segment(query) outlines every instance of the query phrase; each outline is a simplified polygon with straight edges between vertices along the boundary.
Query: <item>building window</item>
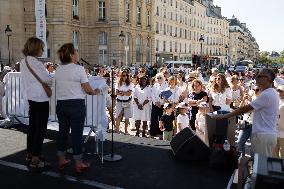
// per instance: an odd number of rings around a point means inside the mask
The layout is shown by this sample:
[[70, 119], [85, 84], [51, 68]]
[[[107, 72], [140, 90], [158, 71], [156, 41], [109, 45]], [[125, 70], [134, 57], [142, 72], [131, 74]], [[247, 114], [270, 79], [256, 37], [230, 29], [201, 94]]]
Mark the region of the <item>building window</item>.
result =
[[151, 20], [150, 16], [151, 12], [149, 11], [147, 11], [147, 17], [146, 22], [147, 26], [150, 26], [150, 18]]
[[159, 34], [159, 24], [160, 23], [156, 22], [156, 33]]
[[72, 3], [72, 13], [73, 19], [79, 19], [79, 4], [78, 0], [73, 0]]
[[107, 45], [107, 33], [105, 32], [100, 32], [99, 35], [99, 45]]
[[126, 3], [125, 8], [126, 6], [125, 12], [126, 22], [129, 22], [130, 20], [130, 4], [127, 0]]
[[103, 49], [99, 50], [99, 65], [107, 65], [108, 63], [107, 49]]
[[106, 18], [106, 12], [105, 1], [99, 1], [99, 20], [104, 21]]
[[141, 7], [138, 6], [137, 9], [137, 24], [141, 25]]
[[166, 49], [166, 41], [163, 41], [163, 50], [165, 53]]
[[136, 62], [138, 63], [142, 63], [142, 40], [141, 36], [138, 36], [136, 39]]
[[149, 63], [150, 63], [150, 44], [151, 40], [148, 36], [147, 38], [146, 51], [146, 62]]
[[79, 48], [79, 35], [77, 31], [73, 31], [72, 36], [72, 40], [74, 47], [74, 48], [78, 50]]
[[159, 40], [156, 40], [156, 51], [159, 51]]

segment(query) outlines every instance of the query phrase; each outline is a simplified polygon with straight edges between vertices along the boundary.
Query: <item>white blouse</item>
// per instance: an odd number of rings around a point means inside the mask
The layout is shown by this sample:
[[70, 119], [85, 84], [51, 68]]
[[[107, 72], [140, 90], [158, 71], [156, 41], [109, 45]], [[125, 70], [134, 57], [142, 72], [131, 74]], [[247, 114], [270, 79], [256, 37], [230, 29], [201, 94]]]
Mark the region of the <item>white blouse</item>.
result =
[[167, 84], [165, 83], [164, 83], [161, 85], [157, 83], [153, 85], [151, 93], [151, 96], [153, 104], [158, 103], [156, 102], [160, 102], [162, 105], [164, 102], [164, 100], [159, 97], [161, 96], [159, 96], [161, 92], [165, 90], [167, 88]]
[[[131, 91], [132, 93], [133, 89], [133, 84], [129, 83], [131, 84], [127, 86], [125, 83], [121, 83], [123, 84], [120, 86], [118, 86], [118, 80], [117, 83], [115, 87], [115, 89], [123, 92]], [[123, 96], [117, 95], [117, 99], [122, 100], [130, 100], [128, 99], [132, 96]]]
[[[24, 96], [27, 100], [31, 100], [37, 102], [42, 102], [49, 101], [49, 98], [43, 88], [41, 84], [32, 74], [29, 70], [26, 65], [25, 58], [20, 61], [21, 72], [20, 73], [22, 80], [21, 80]], [[43, 82], [47, 83], [50, 87], [52, 84], [52, 80], [45, 68], [42, 62], [40, 61], [36, 58], [31, 56], [27, 56], [27, 60], [29, 65]]]
[[177, 86], [173, 89], [169, 88], [171, 87], [166, 88], [166, 90], [164, 91], [171, 90], [172, 94], [169, 98], [168, 101], [172, 102], [170, 103], [175, 103], [179, 102], [180, 94], [181, 96], [181, 91], [179, 87]]
[[226, 99], [232, 99], [232, 92], [231, 88], [226, 88], [224, 92], [224, 93], [210, 91], [209, 96], [210, 97], [212, 98], [212, 105], [217, 106], [225, 106], [226, 104]]

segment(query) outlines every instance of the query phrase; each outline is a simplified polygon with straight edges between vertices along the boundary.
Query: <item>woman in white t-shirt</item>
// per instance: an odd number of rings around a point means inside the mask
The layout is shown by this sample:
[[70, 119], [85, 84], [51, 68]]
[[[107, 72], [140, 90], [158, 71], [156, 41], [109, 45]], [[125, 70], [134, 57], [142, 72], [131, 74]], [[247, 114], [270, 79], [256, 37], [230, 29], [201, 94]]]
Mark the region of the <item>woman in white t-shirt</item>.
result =
[[134, 88], [134, 92], [133, 97], [134, 97], [133, 116], [134, 120], [135, 118], [136, 136], [139, 136], [139, 132], [141, 123], [142, 121], [142, 129], [143, 129], [142, 133], [142, 137], [146, 137], [145, 132], [147, 128], [147, 121], [150, 121], [151, 107], [151, 103], [150, 105], [151, 99], [151, 89], [149, 85], [149, 79], [146, 77], [148, 76], [144, 76], [139, 78], [139, 85], [138, 85]]
[[38, 57], [41, 57], [45, 46], [43, 41], [34, 37], [30, 37], [25, 44], [23, 51], [25, 58], [21, 60], [20, 64], [21, 72], [20, 71], [21, 79], [21, 89], [23, 89], [24, 97], [28, 100], [29, 108], [29, 126], [27, 136], [27, 155], [26, 160], [30, 168], [38, 171], [42, 171], [47, 170], [50, 166], [50, 164], [42, 160], [41, 156], [44, 137], [46, 132], [49, 114], [49, 101], [50, 99], [47, 95], [42, 85], [36, 78], [29, 69], [27, 65], [31, 68], [36, 75], [46, 84], [51, 87], [52, 81], [47, 72], [42, 62], [38, 60]]
[[234, 109], [238, 108], [243, 98], [244, 92], [243, 93], [243, 88], [238, 85], [239, 81], [238, 80], [238, 76], [235, 75], [231, 77], [230, 80], [232, 92], [232, 100], [231, 107]]
[[209, 93], [209, 106], [211, 111], [217, 111], [223, 108], [229, 109], [230, 107], [232, 96], [232, 91], [226, 79], [224, 74], [218, 74], [216, 78], [213, 82]]
[[168, 88], [164, 91], [171, 91], [171, 96], [169, 98], [165, 99], [165, 102], [169, 103], [173, 103], [173, 104], [175, 107], [178, 103], [180, 99], [180, 95], [181, 95], [180, 89], [177, 85], [177, 80], [175, 76], [172, 76], [168, 78]]
[[78, 60], [78, 51], [74, 47], [73, 43], [67, 43], [60, 47], [58, 53], [61, 64], [57, 69], [54, 77], [56, 82], [56, 93], [57, 101], [56, 112], [58, 117], [59, 127], [58, 137], [57, 141], [59, 162], [59, 169], [63, 169], [69, 164], [70, 160], [66, 159], [67, 142], [69, 133], [71, 128], [71, 138], [72, 142], [73, 158], [75, 161], [75, 171], [78, 173], [85, 171], [89, 168], [90, 164], [82, 162], [82, 138], [86, 112], [85, 99], [86, 93], [90, 95], [96, 95], [100, 92], [99, 89], [92, 89], [89, 83], [84, 67], [76, 64]]
[[115, 130], [116, 132], [120, 132], [119, 129], [121, 120], [123, 115], [125, 118], [125, 134], [128, 134], [128, 130], [127, 130], [129, 123], [129, 118], [133, 117], [132, 116], [132, 97], [133, 85], [131, 84], [130, 75], [127, 69], [123, 69], [120, 73], [115, 87], [117, 97], [116, 98], [116, 126]]

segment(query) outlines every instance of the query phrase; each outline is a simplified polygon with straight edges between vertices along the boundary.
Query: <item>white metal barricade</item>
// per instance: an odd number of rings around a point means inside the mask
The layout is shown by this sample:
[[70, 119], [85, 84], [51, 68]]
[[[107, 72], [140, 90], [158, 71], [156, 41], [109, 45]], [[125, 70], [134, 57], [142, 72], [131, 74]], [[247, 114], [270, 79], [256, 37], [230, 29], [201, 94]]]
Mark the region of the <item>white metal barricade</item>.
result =
[[6, 119], [2, 121], [1, 126], [6, 127], [8, 127], [12, 125], [17, 122], [27, 124], [28, 118], [28, 110], [27, 106], [28, 102], [22, 98], [23, 94], [22, 95], [23, 90], [21, 86], [20, 73], [18, 72], [10, 72], [5, 75], [4, 79], [5, 87], [5, 95], [2, 100], [2, 110], [3, 114], [6, 118]]
[[[102, 163], [103, 161], [103, 143], [106, 137], [106, 132], [108, 125], [108, 121], [106, 111], [106, 99], [108, 87], [104, 78], [100, 77], [93, 76], [89, 78], [89, 82], [93, 88], [99, 88], [101, 92], [99, 95], [91, 96], [93, 95], [86, 95], [85, 99], [86, 105], [86, 117], [85, 124], [84, 133], [88, 133], [84, 141], [85, 144], [90, 136], [95, 136], [96, 145], [96, 152], [101, 158]], [[17, 122], [22, 123], [28, 125], [28, 120], [29, 116], [28, 111], [28, 102], [25, 98], [24, 90], [21, 87], [21, 80], [19, 72], [10, 72], [4, 77], [5, 83], [5, 95], [2, 102], [3, 112], [6, 117], [4, 121], [0, 122], [0, 126], [7, 127], [12, 125]], [[53, 125], [53, 129], [58, 130], [58, 123], [56, 113], [56, 103], [57, 99], [56, 92], [56, 83], [54, 80], [52, 88], [53, 94], [50, 99], [49, 108], [49, 125]], [[101, 157], [99, 151], [99, 143], [101, 140]]]

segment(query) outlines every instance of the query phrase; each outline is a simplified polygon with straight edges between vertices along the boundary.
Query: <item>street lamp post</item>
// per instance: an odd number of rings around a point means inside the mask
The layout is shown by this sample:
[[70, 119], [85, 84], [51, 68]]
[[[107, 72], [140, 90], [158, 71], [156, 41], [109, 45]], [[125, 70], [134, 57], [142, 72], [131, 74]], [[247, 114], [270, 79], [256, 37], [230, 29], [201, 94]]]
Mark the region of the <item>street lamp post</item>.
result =
[[12, 35], [12, 31], [9, 25], [8, 24], [5, 30], [5, 33], [8, 39], [8, 66], [11, 66], [10, 55], [10, 36]]
[[199, 39], [200, 44], [201, 46], [200, 59], [200, 65], [203, 61], [202, 57], [203, 53], [203, 46], [204, 38], [202, 34]]
[[[122, 44], [123, 44], [124, 40], [125, 40], [125, 36], [122, 30], [121, 33], [119, 35], [119, 39]], [[123, 57], [121, 52], [121, 54], [121, 61], [122, 59]], [[127, 62], [125, 63], [127, 64]], [[128, 65], [126, 65], [126, 66], [127, 66]]]

